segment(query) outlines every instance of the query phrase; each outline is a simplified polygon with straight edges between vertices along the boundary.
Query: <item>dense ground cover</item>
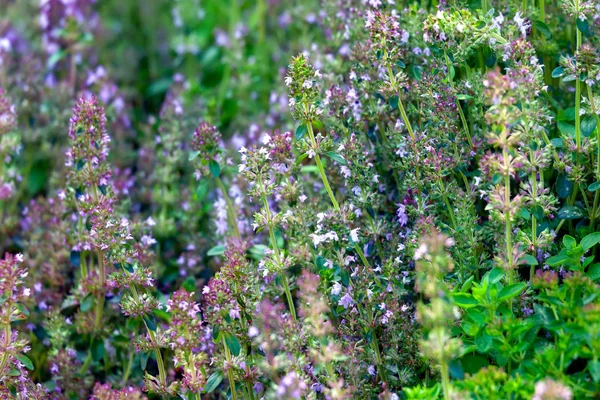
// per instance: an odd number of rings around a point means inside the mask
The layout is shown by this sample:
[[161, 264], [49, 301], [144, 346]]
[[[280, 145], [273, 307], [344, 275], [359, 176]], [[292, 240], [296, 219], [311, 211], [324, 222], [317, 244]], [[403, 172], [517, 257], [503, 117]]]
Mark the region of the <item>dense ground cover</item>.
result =
[[251, 0], [0, 0], [0, 255], [0, 398], [5, 399], [262, 399], [580, 399], [600, 397], [600, 263], [594, 262], [600, 248], [600, 2], [579, 0], [411, 2], [396, 0], [341, 0], [303, 1]]

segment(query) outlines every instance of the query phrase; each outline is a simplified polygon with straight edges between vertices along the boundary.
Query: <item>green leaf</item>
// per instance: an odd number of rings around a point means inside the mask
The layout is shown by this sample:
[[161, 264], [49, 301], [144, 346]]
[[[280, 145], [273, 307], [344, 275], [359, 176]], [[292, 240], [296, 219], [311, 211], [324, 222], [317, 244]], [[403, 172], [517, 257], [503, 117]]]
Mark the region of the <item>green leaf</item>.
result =
[[493, 285], [494, 284], [498, 282], [504, 277], [505, 273], [501, 268], [495, 268], [488, 272], [488, 277], [489, 283]]
[[524, 283], [520, 282], [520, 283], [511, 284], [504, 287], [498, 294], [498, 300], [501, 301], [509, 300], [518, 295], [525, 289], [527, 285]]
[[209, 169], [211, 173], [215, 178], [219, 178], [221, 171], [220, 165], [216, 161], [211, 159], [209, 163]]
[[576, 131], [575, 126], [560, 121], [556, 123], [559, 130], [563, 135], [571, 137], [575, 137], [576, 135]]
[[416, 66], [410, 65], [412, 66], [408, 69], [411, 74], [415, 79], [415, 80], [420, 81], [422, 78], [423, 71], [422, 67], [418, 66]]
[[597, 123], [596, 118], [591, 116], [585, 116], [581, 121], [580, 129], [582, 133], [585, 137], [588, 137], [595, 131]]
[[218, 256], [223, 255], [225, 250], [225, 246], [223, 245], [217, 245], [210, 249], [207, 253], [208, 256]]
[[70, 255], [70, 259], [71, 263], [74, 268], [80, 268], [81, 262], [81, 253], [78, 251], [71, 251]]
[[156, 331], [157, 327], [157, 321], [153, 314], [147, 314], [142, 317], [142, 318], [146, 325], [148, 329], [152, 331]]
[[241, 348], [241, 346], [236, 336], [228, 332], [224, 332], [223, 334], [224, 336], [225, 342], [228, 348], [234, 356], [239, 356]]
[[538, 260], [533, 256], [529, 254], [526, 254], [521, 260], [524, 264], [532, 266], [537, 266], [538, 264]]
[[493, 342], [493, 337], [489, 335], [484, 331], [486, 330], [482, 330], [476, 337], [475, 339], [475, 343], [479, 351], [479, 352], [484, 353], [488, 351], [492, 346]]
[[308, 153], [304, 153], [300, 155], [296, 161], [295, 165], [298, 166], [299, 166], [304, 159], [308, 157]]
[[578, 207], [574, 206], [565, 206], [559, 210], [557, 214], [559, 218], [567, 220], [572, 220], [581, 218], [585, 215], [583, 213]]
[[324, 153], [324, 155], [325, 155], [333, 160], [338, 163], [342, 165], [347, 165], [347, 163], [345, 159], [343, 157], [336, 153], [331, 151], [329, 151]]
[[98, 361], [103, 359], [105, 350], [104, 340], [96, 338], [92, 341], [91, 347], [90, 351], [91, 349], [92, 358], [94, 361]]
[[476, 309], [472, 308], [468, 310], [467, 309], [466, 313], [475, 323], [481, 327], [482, 326], [486, 323], [487, 319], [484, 313]]
[[460, 289], [459, 292], [463, 293], [467, 292], [472, 285], [473, 281], [474, 281], [475, 277], [474, 275], [471, 275], [463, 284]]
[[307, 132], [307, 126], [304, 124], [302, 124], [298, 126], [295, 133], [296, 139], [296, 140], [300, 140], [304, 137]]
[[550, 140], [551, 145], [558, 148], [562, 148], [563, 146], [563, 142], [562, 138], [554, 138]]
[[268, 246], [261, 244], [256, 244], [249, 249], [250, 256], [254, 259], [256, 260], [260, 260], [265, 257], [265, 252], [268, 248]]
[[209, 188], [208, 180], [206, 179], [202, 179], [198, 184], [196, 191], [196, 195], [198, 200], [202, 200], [208, 194]]
[[92, 294], [88, 294], [83, 300], [80, 305], [80, 311], [84, 313], [86, 313], [92, 309], [94, 302], [94, 297]]
[[189, 153], [188, 161], [192, 161], [199, 156], [201, 152], [199, 151], [194, 151]]
[[399, 97], [396, 95], [392, 95], [388, 100], [388, 102], [392, 108], [393, 109], [397, 109], [399, 104]]
[[15, 354], [14, 357], [22, 363], [26, 368], [30, 370], [34, 370], [34, 367], [32, 362], [30, 358], [23, 354]]
[[215, 372], [207, 379], [204, 392], [205, 393], [207, 394], [213, 392], [220, 384], [223, 380], [224, 376], [222, 371], [220, 370], [219, 370]]
[[596, 360], [590, 360], [588, 363], [588, 369], [593, 380], [593, 381], [597, 383], [600, 382], [600, 361]]
[[451, 296], [453, 303], [463, 308], [468, 308], [473, 307], [479, 304], [477, 300], [473, 297], [473, 295], [465, 293], [455, 293], [457, 294], [452, 294]]
[[397, 61], [396, 63], [396, 67], [397, 66], [403, 69], [407, 67], [406, 66], [405, 63], [401, 61]]
[[464, 379], [464, 370], [463, 370], [461, 362], [458, 360], [451, 360], [448, 364], [450, 374], [453, 379], [460, 380]]
[[150, 358], [151, 352], [142, 352], [140, 358], [140, 366], [142, 371], [145, 371], [147, 366], [148, 359]]
[[548, 258], [545, 262], [547, 265], [552, 266], [562, 265], [563, 264], [569, 260], [569, 257], [565, 254], [562, 253]]
[[579, 31], [581, 31], [584, 35], [588, 35], [589, 33], [589, 23], [587, 20], [587, 19], [582, 20], [579, 18], [577, 18], [576, 23], [576, 25]]
[[537, 21], [534, 21], [534, 25], [537, 30], [544, 35], [547, 40], [551, 40], [552, 38], [552, 34], [548, 26], [543, 22], [539, 20], [535, 20]]
[[319, 120], [314, 120], [311, 122], [313, 127], [317, 130], [321, 130], [323, 127], [323, 123]]
[[556, 68], [552, 71], [552, 78], [559, 78], [564, 75], [565, 72], [563, 67], [560, 66]]
[[600, 232], [595, 232], [585, 236], [581, 241], [581, 245], [584, 251], [586, 251], [594, 246], [598, 243], [600, 243]]
[[600, 263], [596, 263], [589, 267], [589, 268], [586, 274], [588, 277], [594, 281], [598, 281], [596, 280], [600, 279]]
[[595, 182], [591, 184], [590, 184], [587, 189], [588, 191], [593, 192], [597, 191], [600, 187], [600, 182]]
[[474, 98], [470, 95], [464, 94], [457, 94], [456, 97], [457, 100], [468, 100]]
[[[476, 354], [467, 354], [461, 359], [463, 366], [466, 373], [473, 374], [477, 373], [481, 369], [485, 367], [489, 366], [489, 362], [487, 358]], [[434, 398], [438, 397], [431, 397]]]
[[194, 278], [190, 276], [191, 277], [186, 278], [182, 285], [182, 286], [186, 291], [191, 293], [196, 291], [196, 283]]
[[61, 50], [54, 53], [48, 58], [47, 63], [47, 67], [49, 70], [53, 69], [58, 62], [65, 56], [66, 52], [67, 51]]
[[562, 241], [564, 246], [568, 249], [572, 249], [576, 247], [577, 245], [576, 239], [569, 235], [565, 235]]

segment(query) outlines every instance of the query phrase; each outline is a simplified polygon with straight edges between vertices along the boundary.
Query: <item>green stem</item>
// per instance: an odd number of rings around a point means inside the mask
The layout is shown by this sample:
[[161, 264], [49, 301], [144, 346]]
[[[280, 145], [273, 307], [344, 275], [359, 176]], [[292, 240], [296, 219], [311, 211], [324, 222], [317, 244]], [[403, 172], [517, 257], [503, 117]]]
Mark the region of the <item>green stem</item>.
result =
[[100, 271], [99, 269], [100, 281], [100, 292], [98, 296], [96, 304], [95, 323], [95, 328], [96, 330], [100, 329], [101, 325], [103, 311], [105, 299], [104, 286], [105, 286], [106, 274], [104, 260], [104, 255], [100, 250], [98, 254], [99, 260], [99, 265]]
[[444, 400], [449, 400], [451, 399], [450, 392], [450, 387], [449, 370], [448, 366], [446, 362], [442, 362], [441, 367], [442, 386], [443, 390]]
[[[329, 196], [335, 210], [339, 212], [340, 211], [340, 207], [331, 188], [327, 177], [325, 173], [324, 167], [318, 153], [315, 153], [315, 161], [320, 175], [323, 183]], [[358, 253], [359, 257], [365, 266], [370, 269], [370, 265], [363, 252], [359, 245], [355, 242], [354, 247], [355, 251]], [[310, 139], [313, 146], [316, 150], [317, 145], [312, 126], [312, 122], [308, 121], [306, 123]]]
[[442, 177], [439, 177], [439, 183], [441, 187], [442, 195], [442, 197], [446, 206], [448, 210], [449, 217], [451, 221], [453, 229], [455, 230], [457, 229], [457, 225], [453, 210], [451, 206], [450, 202], [446, 193], [446, 188], [443, 182]]
[[[159, 348], [155, 348], [154, 351], [158, 367], [159, 373], [159, 381], [162, 387], [166, 387], [166, 370], [162, 355]], [[156, 343], [156, 337], [155, 332], [151, 330], [146, 326], [147, 330], [150, 337], [153, 343]]]
[[216, 180], [218, 187], [222, 190], [223, 197], [226, 203], [228, 217], [230, 226], [231, 226], [237, 239], [241, 241], [241, 237], [236, 219], [234, 206], [222, 181], [218, 176]]
[[[535, 253], [537, 249], [537, 221], [536, 217], [532, 214], [531, 237], [532, 245], [534, 254], [533, 255], [535, 258]], [[534, 168], [531, 175], [532, 193], [532, 198], [537, 200], [537, 174]], [[534, 154], [532, 149], [530, 149], [530, 162], [533, 167], [534, 164]], [[535, 272], [535, 266], [531, 264], [530, 273], [530, 281], [533, 277]]]
[[237, 393], [235, 385], [235, 381], [233, 376], [233, 372], [231, 368], [231, 361], [232, 357], [230, 352], [224, 340], [223, 339], [223, 343], [227, 364], [228, 364], [227, 373], [228, 378], [231, 390], [232, 400], [237, 400]]
[[[269, 235], [271, 246], [275, 255], [276, 260], [279, 266], [283, 266], [283, 261], [278, 247], [273, 228], [272, 223], [272, 216], [269, 204], [265, 194], [262, 198], [264, 208], [266, 213]], [[281, 274], [282, 283], [284, 287], [285, 292], [289, 308], [294, 321], [297, 320], [295, 307], [293, 301], [288, 281], [287, 276], [283, 270]], [[260, 184], [262, 187], [262, 182]]]
[[503, 149], [503, 155], [505, 171], [505, 216], [505, 231], [506, 251], [506, 255], [508, 264], [509, 284], [512, 284], [514, 279], [512, 241], [512, 230], [510, 193], [509, 157], [506, 145]]
[[[469, 144], [470, 148], [473, 149], [474, 147], [472, 140], [467, 122], [459, 100], [455, 97], [455, 103], [458, 110], [465, 134]], [[455, 87], [453, 79], [450, 72], [451, 68], [451, 64], [448, 56], [445, 51], [445, 60], [448, 72], [448, 81], [451, 87], [453, 95], [456, 95]]]
[[[586, 86], [587, 90], [587, 96], [591, 106], [591, 109], [595, 117], [596, 121], [596, 136], [597, 146], [596, 169], [596, 174], [595, 181], [600, 181], [600, 119], [594, 98], [591, 86]], [[598, 203], [600, 196], [600, 192], [598, 189], [595, 193], [592, 211], [590, 218], [591, 222], [590, 223], [593, 229], [598, 207]]]
[[[581, 141], [581, 134], [580, 125], [581, 119], [580, 115], [581, 97], [581, 81], [577, 75], [576, 82], [576, 88], [575, 119], [576, 141], [577, 154], [576, 155], [577, 165], [580, 165]], [[576, 50], [578, 54], [581, 45], [582, 39], [582, 35], [580, 30], [576, 28]], [[576, 8], [579, 8], [579, 2], [580, 1], [576, 0]]]
[[297, 319], [295, 308], [293, 301], [293, 299], [289, 285], [288, 279], [286, 274], [282, 273], [281, 277], [285, 292], [288, 305], [294, 321], [298, 320]]
[[121, 382], [121, 386], [125, 386], [131, 372], [133, 359], [135, 354], [134, 351], [130, 350], [128, 360], [126, 366]]
[[[8, 349], [12, 339], [12, 333], [10, 324], [10, 320], [5, 326], [4, 328], [5, 340], [5, 344], [3, 348]], [[8, 360], [9, 356], [9, 354], [7, 350], [5, 350], [5, 351], [0, 362], [0, 372], [2, 372]], [[11, 313], [9, 315], [13, 313], [11, 311]], [[12, 297], [12, 292], [11, 295]]]

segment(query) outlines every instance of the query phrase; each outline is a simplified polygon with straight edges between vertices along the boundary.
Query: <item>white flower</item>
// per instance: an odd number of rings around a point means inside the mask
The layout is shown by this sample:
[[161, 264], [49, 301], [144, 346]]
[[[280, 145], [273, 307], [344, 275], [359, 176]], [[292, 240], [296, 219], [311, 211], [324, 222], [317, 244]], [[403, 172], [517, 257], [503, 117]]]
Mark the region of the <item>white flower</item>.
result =
[[322, 75], [318, 69], [316, 70], [315, 71], [314, 77], [315, 76], [317, 78], [321, 78], [322, 76]]
[[350, 178], [351, 174], [351, 173], [350, 169], [346, 166], [342, 166], [340, 170], [341, 174], [347, 179]]
[[315, 150], [311, 149], [307, 152], [308, 157], [311, 159], [316, 156]]
[[17, 253], [19, 254], [16, 254], [15, 259], [18, 261], [16, 262], [22, 263], [24, 261], [24, 257], [22, 253]]
[[304, 88], [308, 89], [312, 88], [313, 84], [314, 83], [310, 80], [305, 80], [302, 86]]
[[293, 80], [290, 76], [286, 76], [284, 81], [285, 81], [286, 86], [288, 86], [288, 87], [292, 84]]
[[148, 217], [146, 221], [146, 223], [147, 225], [152, 227], [156, 225], [156, 223], [153, 219], [152, 217]]
[[332, 288], [331, 289], [331, 294], [334, 295], [339, 295], [342, 289], [342, 287], [339, 282], [335, 282]]
[[356, 229], [351, 230], [350, 235], [352, 241], [354, 242], [358, 242], [359, 240], [358, 232], [360, 228], [356, 228]]
[[425, 244], [421, 244], [417, 250], [416, 250], [414, 255], [414, 259], [417, 260], [421, 259], [423, 256], [427, 254], [428, 249], [426, 245]]
[[248, 331], [248, 336], [252, 338], [258, 336], [259, 332], [258, 328], [251, 326]]

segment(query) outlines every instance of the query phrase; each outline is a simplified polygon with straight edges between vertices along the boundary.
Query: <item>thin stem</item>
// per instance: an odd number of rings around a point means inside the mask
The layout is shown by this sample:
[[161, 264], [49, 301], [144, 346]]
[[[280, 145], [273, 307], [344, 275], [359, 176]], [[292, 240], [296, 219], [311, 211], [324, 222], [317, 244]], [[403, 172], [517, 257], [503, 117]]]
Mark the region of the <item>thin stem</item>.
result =
[[99, 270], [100, 280], [100, 285], [101, 287], [96, 304], [95, 327], [97, 331], [100, 328], [101, 324], [104, 305], [105, 299], [104, 289], [106, 277], [105, 265], [104, 260], [104, 254], [100, 251], [98, 255], [99, 259], [99, 264], [100, 272]]
[[[4, 327], [5, 340], [5, 344], [4, 345], [5, 351], [0, 362], [0, 372], [3, 371], [9, 357], [9, 354], [7, 350], [11, 342], [12, 338], [12, 333], [10, 324], [10, 320]], [[11, 313], [9, 315], [13, 313], [11, 311]]]
[[[576, 141], [577, 154], [576, 156], [577, 164], [579, 165], [581, 161], [580, 159], [581, 147], [581, 132], [580, 125], [581, 119], [580, 115], [581, 97], [581, 81], [578, 74], [576, 78], [576, 88], [575, 119]], [[580, 30], [576, 28], [576, 48], [577, 54], [581, 46], [582, 39], [582, 35]], [[576, 8], [579, 8], [579, 0], [576, 0]]]
[[514, 274], [513, 267], [512, 234], [512, 226], [510, 205], [510, 185], [509, 162], [508, 150], [506, 146], [503, 149], [503, 155], [505, 171], [505, 231], [506, 251], [507, 263], [508, 261], [509, 284], [513, 284]]
[[[315, 159], [318, 170], [326, 190], [332, 203], [335, 210], [338, 211], [340, 210], [339, 204], [337, 201], [328, 181], [322, 162], [318, 153], [315, 153]], [[313, 146], [316, 150], [317, 146], [312, 124], [309, 120], [306, 124], [310, 139]]]
[[234, 232], [237, 239], [241, 241], [241, 237], [238, 226], [237, 221], [235, 214], [235, 210], [233, 204], [223, 183], [221, 179], [217, 176], [216, 180], [218, 187], [222, 190], [223, 197], [226, 203], [228, 219], [229, 219], [229, 223]]
[[[455, 97], [455, 103], [458, 110], [465, 134], [467, 139], [469, 143], [470, 148], [473, 149], [474, 147], [471, 137], [468, 125], [459, 100]], [[450, 72], [451, 65], [450, 60], [446, 52], [445, 53], [445, 60], [448, 72], [448, 81], [451, 87], [453, 94], [455, 94], [455, 87], [453, 79]]]
[[[159, 380], [162, 387], [166, 387], [166, 370], [162, 355], [159, 348], [155, 348], [154, 351], [157, 362], [159, 373]], [[153, 343], [156, 343], [156, 336], [154, 332], [146, 326], [147, 330], [150, 337]]]
[[237, 393], [235, 385], [235, 381], [233, 376], [233, 372], [231, 368], [231, 361], [232, 357], [230, 352], [224, 340], [223, 339], [223, 344], [227, 363], [228, 367], [227, 370], [227, 374], [231, 390], [232, 400], [237, 400]]
[[[315, 161], [321, 178], [335, 210], [340, 212], [340, 207], [331, 188], [329, 184], [328, 179], [325, 173], [324, 166], [317, 152], [315, 155]], [[366, 258], [363, 251], [357, 243], [354, 243], [354, 250], [358, 253], [359, 257], [365, 266], [370, 269], [370, 264]], [[306, 122], [308, 132], [312, 144], [315, 149], [317, 148], [316, 140], [314, 134], [311, 121]]]
[[125, 370], [121, 381], [121, 385], [123, 386], [126, 384], [132, 369], [132, 364], [135, 352], [132, 350], [130, 350]]
[[288, 279], [286, 274], [282, 272], [281, 278], [282, 276], [282, 281], [284, 288], [288, 305], [294, 321], [298, 320], [297, 319], [295, 308], [293, 301], [293, 299], [289, 285]]
[[450, 387], [449, 370], [448, 366], [446, 362], [441, 363], [441, 368], [442, 386], [443, 390], [444, 400], [449, 400], [451, 399], [450, 394]]
[[443, 182], [442, 177], [439, 178], [439, 183], [441, 187], [442, 195], [442, 197], [446, 206], [448, 210], [449, 217], [451, 221], [453, 229], [455, 230], [457, 229], [457, 225], [453, 210], [451, 206], [450, 202], [446, 193], [446, 188]]
[[[270, 242], [278, 265], [282, 266], [283, 262], [277, 243], [272, 225], [272, 216], [269, 204], [265, 194], [262, 198], [264, 208], [266, 213]], [[287, 276], [283, 270], [281, 276], [289, 308], [294, 321], [297, 320], [295, 307], [293, 301], [288, 281]], [[262, 186], [262, 183], [259, 184]]]
[[[597, 166], [595, 180], [600, 182], [600, 117], [597, 110], [591, 86], [587, 85], [587, 96], [591, 106], [591, 108], [596, 120], [596, 133], [597, 147], [596, 168]], [[600, 196], [600, 191], [595, 191], [592, 213], [590, 217], [591, 222], [590, 224], [593, 228], [595, 220], [598, 207], [598, 203]]]
[[[396, 83], [395, 78], [391, 66], [388, 66], [388, 73], [390, 81], [392, 87], [398, 94], [398, 107], [400, 111], [403, 122], [407, 129], [412, 140], [413, 144], [416, 144], [416, 138], [411, 124], [404, 107], [403, 102], [400, 96], [399, 90], [395, 87]], [[420, 173], [420, 169], [417, 165], [415, 169], [416, 179], [416, 185], [418, 197], [417, 204], [418, 210], [421, 214], [421, 203], [420, 203], [422, 196], [421, 184]]]

